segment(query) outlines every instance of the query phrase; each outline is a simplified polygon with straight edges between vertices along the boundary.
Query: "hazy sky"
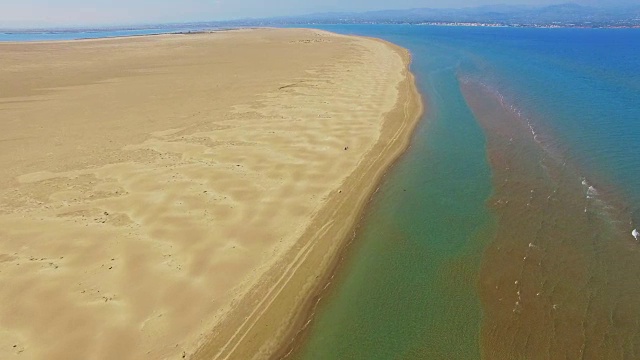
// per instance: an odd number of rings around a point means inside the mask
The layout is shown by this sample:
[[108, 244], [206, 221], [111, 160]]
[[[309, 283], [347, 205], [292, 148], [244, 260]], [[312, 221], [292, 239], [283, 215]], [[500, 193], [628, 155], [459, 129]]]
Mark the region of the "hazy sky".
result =
[[[548, 4], [570, 2], [570, 0], [389, 0], [0, 0], [0, 28], [31, 26], [74, 26], [112, 24], [133, 24], [163, 22], [222, 20], [249, 17], [262, 17], [330, 11], [355, 11], [412, 8], [423, 7], [466, 7], [500, 3], [517, 4]], [[604, 5], [611, 4], [611, 0], [579, 0], [571, 2], [594, 5]], [[620, 3], [640, 4], [640, 0], [613, 0]]]

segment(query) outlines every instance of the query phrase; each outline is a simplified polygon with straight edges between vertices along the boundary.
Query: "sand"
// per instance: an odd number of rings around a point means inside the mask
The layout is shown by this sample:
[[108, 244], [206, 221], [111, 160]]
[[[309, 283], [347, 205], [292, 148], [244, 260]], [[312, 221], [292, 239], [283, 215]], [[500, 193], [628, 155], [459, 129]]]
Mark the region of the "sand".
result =
[[262, 29], [183, 35], [169, 35], [50, 43], [0, 44], [0, 291], [0, 359], [64, 359], [267, 358], [293, 335], [312, 291], [319, 286], [359, 217], [362, 208], [386, 169], [405, 149], [421, 109], [405, 51], [378, 40], [342, 36], [319, 31]]

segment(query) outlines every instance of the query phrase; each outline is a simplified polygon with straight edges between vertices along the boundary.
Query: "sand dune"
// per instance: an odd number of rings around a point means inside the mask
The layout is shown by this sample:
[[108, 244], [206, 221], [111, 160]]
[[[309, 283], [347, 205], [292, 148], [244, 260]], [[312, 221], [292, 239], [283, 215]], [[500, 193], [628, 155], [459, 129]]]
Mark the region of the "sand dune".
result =
[[[65, 359], [152, 359], [189, 357], [200, 348], [195, 357], [212, 358], [267, 356], [293, 325], [291, 318], [350, 228], [376, 179], [403, 147], [420, 108], [406, 70], [406, 54], [382, 42], [309, 30], [247, 30], [207, 34], [28, 44], [0, 44], [0, 270], [0, 358]], [[275, 302], [285, 283], [289, 285], [288, 302]], [[274, 328], [256, 333], [255, 326], [260, 320]], [[316, 256], [318, 268], [310, 267], [309, 256]], [[246, 336], [256, 337], [253, 345], [245, 345]], [[312, 250], [321, 241], [324, 251]]]

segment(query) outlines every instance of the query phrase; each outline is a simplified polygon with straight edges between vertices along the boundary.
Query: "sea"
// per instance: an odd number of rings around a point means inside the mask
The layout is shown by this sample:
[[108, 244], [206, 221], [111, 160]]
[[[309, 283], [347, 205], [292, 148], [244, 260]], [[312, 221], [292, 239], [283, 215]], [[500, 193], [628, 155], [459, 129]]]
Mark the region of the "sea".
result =
[[[367, 208], [353, 242], [347, 247], [328, 287], [315, 295], [320, 299], [305, 328], [283, 353], [294, 359], [640, 359], [640, 244], [631, 233], [640, 223], [640, 29], [559, 29], [448, 27], [406, 25], [312, 25], [333, 32], [382, 38], [411, 50], [412, 69], [427, 109], [413, 136], [410, 148], [388, 172]], [[87, 32], [0, 34], [0, 41], [35, 41], [164, 33], [163, 29], [146, 29], [135, 33]]]
[[640, 359], [640, 244], [631, 233], [640, 222], [640, 29], [560, 29], [449, 27], [405, 25], [342, 25], [320, 27], [339, 33], [383, 38], [412, 51], [412, 68], [427, 109], [414, 135], [410, 148], [385, 177], [378, 192], [373, 197], [356, 236], [327, 289], [322, 293], [308, 325], [287, 350], [291, 359]]

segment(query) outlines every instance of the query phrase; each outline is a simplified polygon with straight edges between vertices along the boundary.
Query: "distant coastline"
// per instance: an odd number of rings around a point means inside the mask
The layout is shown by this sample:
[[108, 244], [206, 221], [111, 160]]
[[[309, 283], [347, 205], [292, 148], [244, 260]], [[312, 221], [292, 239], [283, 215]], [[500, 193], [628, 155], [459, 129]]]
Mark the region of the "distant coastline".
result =
[[141, 35], [171, 34], [253, 27], [310, 27], [322, 25], [403, 25], [477, 27], [546, 28], [630, 29], [640, 28], [640, 5], [599, 7], [583, 6], [570, 3], [545, 6], [526, 6], [496, 5], [455, 9], [423, 8], [359, 12], [339, 12], [319, 13], [296, 16], [287, 16], [264, 18], [250, 18], [230, 20], [175, 23], [112, 25], [99, 25], [82, 27], [42, 26], [18, 28], [14, 27], [0, 27], [0, 42], [13, 41], [68, 40], [77, 39], [115, 37], [109, 34], [117, 33], [126, 36]]
[[28, 42], [51, 41], [86, 40], [91, 39], [105, 39], [144, 36], [190, 34], [230, 30], [230, 28], [200, 27], [191, 29], [187, 28], [182, 29], [164, 28], [127, 27], [127, 28], [101, 28], [81, 29], [27, 29], [23, 30], [11, 29], [0, 30], [0, 42]]
[[240, 29], [249, 29], [267, 27], [289, 27], [293, 26], [310, 27], [325, 25], [396, 25], [419, 26], [464, 27], [509, 28], [567, 29], [640, 29], [640, 24], [618, 25], [556, 24], [510, 24], [490, 22], [429, 22], [407, 23], [384, 22], [358, 23], [307, 23], [285, 24], [258, 24], [250, 23], [224, 27], [204, 26], [177, 30], [160, 28], [137, 28], [133, 27], [119, 28], [66, 29], [27, 29], [23, 30], [13, 29], [0, 29], [0, 43], [16, 42], [65, 41], [76, 40], [107, 39], [145, 36], [190, 34], [207, 33]]
[[424, 23], [413, 24], [420, 26], [446, 26], [469, 27], [482, 27], [505, 28], [530, 28], [553, 29], [563, 28], [590, 29], [633, 29], [640, 28], [640, 24], [638, 25], [593, 25], [591, 26], [583, 24], [508, 24], [494, 23], [472, 22], [426, 22]]

